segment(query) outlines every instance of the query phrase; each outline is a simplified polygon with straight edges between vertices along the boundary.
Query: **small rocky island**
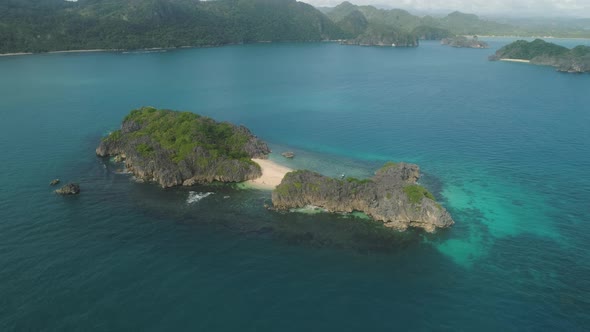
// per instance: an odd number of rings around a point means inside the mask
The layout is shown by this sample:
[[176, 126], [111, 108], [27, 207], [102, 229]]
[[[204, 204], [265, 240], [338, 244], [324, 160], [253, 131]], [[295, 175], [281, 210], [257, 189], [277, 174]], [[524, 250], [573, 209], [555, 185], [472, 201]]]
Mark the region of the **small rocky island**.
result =
[[486, 42], [482, 41], [476, 36], [472, 38], [468, 38], [464, 36], [456, 36], [452, 37], [444, 38], [441, 41], [441, 45], [446, 45], [457, 48], [467, 48], [486, 49], [490, 47]]
[[384, 222], [385, 226], [400, 230], [405, 230], [409, 227], [417, 227], [422, 228], [429, 232], [433, 232], [438, 228], [447, 228], [454, 224], [450, 214], [436, 202], [432, 194], [416, 183], [420, 175], [419, 167], [413, 164], [399, 163], [388, 163], [378, 171], [372, 179], [359, 180], [354, 178], [338, 179], [327, 177], [311, 171], [295, 171], [286, 174], [281, 183], [272, 193], [272, 200], [275, 210], [286, 210], [305, 207], [310, 205], [323, 208], [330, 212], [347, 212], [360, 211], [365, 213], [376, 220]]
[[519, 40], [505, 46], [500, 49], [493, 55], [488, 58], [492, 61], [502, 60], [500, 61], [529, 62], [532, 64], [552, 66], [561, 72], [576, 73], [590, 72], [590, 47], [582, 45], [577, 46], [572, 49], [565, 47], [539, 39], [530, 42], [523, 40]]
[[[402, 163], [389, 163], [379, 170], [372, 179], [361, 180], [353, 178], [335, 179], [306, 170], [292, 171], [265, 159], [271, 151], [266, 144], [255, 136], [245, 127], [215, 120], [189, 112], [181, 112], [144, 107], [133, 111], [124, 118], [121, 128], [102, 139], [95, 153], [100, 157], [112, 157], [114, 162], [122, 162], [137, 179], [157, 183], [164, 188], [183, 185], [188, 186], [213, 182], [241, 182], [258, 179], [270, 181], [276, 177], [276, 183], [272, 187], [272, 200], [275, 210], [287, 210], [311, 205], [320, 207], [332, 212], [347, 212], [360, 211], [394, 229], [404, 230], [410, 227], [418, 227], [430, 232], [450, 226], [454, 223], [448, 212], [436, 202], [432, 194], [416, 183], [421, 173], [417, 165]], [[79, 187], [68, 185], [59, 194], [79, 193]]]
[[151, 107], [144, 107], [133, 111], [124, 118], [121, 128], [102, 139], [95, 153], [101, 157], [111, 156], [124, 162], [127, 169], [138, 179], [157, 183], [164, 188], [182, 185], [187, 186], [215, 181], [224, 182], [240, 182], [257, 178], [262, 175], [260, 166], [250, 159], [254, 158], [265, 159], [270, 152], [268, 145], [253, 135], [245, 126], [238, 126], [225, 122], [217, 122], [213, 119], [188, 112], [180, 112], [168, 110], [161, 110]]
[[80, 188], [79, 184], [75, 183], [68, 183], [61, 188], [54, 191], [56, 194], [65, 196], [72, 195], [78, 195], [80, 192]]

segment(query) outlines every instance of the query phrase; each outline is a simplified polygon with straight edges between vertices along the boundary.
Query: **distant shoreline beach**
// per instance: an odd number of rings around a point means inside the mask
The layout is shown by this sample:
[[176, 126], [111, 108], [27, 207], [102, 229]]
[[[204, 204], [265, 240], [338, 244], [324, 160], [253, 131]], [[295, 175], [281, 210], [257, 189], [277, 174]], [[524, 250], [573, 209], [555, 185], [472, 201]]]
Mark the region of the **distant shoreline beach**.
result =
[[498, 60], [508, 62], [525, 63], [530, 63], [530, 60], [518, 59], [514, 59], [506, 58], [504, 59], [500, 59]]
[[42, 54], [53, 54], [74, 53], [81, 53], [102, 52], [113, 52], [120, 51], [122, 50], [110, 49], [86, 49], [82, 50], [66, 50], [56, 51], [44, 52], [36, 53], [28, 52], [12, 53], [8, 53], [0, 54], [0, 57], [9, 56], [21, 56], [25, 55]]
[[93, 49], [71, 50], [64, 50], [34, 53], [30, 52], [24, 52], [8, 53], [0, 54], [0, 57], [7, 56], [18, 56], [40, 54], [56, 54], [79, 53], [85, 53], [108, 52], [131, 52], [154, 51], [160, 51], [176, 49], [194, 48], [191, 46], [182, 46], [184, 47], [164, 48], [155, 48], [133, 49]]
[[19, 53], [6, 53], [0, 54], [0, 57], [17, 56], [27, 55], [31, 55], [35, 53], [27, 53], [21, 52]]

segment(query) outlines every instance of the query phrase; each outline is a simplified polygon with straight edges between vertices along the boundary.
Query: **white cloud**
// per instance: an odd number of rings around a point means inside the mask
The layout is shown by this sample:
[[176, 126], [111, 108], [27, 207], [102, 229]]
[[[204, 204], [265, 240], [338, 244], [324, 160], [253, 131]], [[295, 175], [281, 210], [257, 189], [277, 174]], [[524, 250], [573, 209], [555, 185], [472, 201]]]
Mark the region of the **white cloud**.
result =
[[[357, 5], [371, 4], [396, 8], [412, 9], [420, 11], [430, 11], [435, 12], [459, 10], [465, 12], [480, 14], [508, 14], [512, 16], [579, 16], [590, 17], [590, 0], [348, 0]], [[316, 6], [335, 6], [344, 0], [301, 0]]]

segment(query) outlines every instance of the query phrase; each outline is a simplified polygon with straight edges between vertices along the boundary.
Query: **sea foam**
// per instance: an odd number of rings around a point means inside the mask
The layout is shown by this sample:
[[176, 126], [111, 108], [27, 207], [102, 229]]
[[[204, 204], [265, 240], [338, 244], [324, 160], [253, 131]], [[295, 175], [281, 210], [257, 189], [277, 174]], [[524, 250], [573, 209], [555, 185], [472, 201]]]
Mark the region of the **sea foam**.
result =
[[204, 192], [198, 192], [190, 191], [187, 200], [186, 199], [187, 204], [190, 204], [198, 202], [204, 198], [215, 193], [211, 192], [207, 192], [203, 193]]

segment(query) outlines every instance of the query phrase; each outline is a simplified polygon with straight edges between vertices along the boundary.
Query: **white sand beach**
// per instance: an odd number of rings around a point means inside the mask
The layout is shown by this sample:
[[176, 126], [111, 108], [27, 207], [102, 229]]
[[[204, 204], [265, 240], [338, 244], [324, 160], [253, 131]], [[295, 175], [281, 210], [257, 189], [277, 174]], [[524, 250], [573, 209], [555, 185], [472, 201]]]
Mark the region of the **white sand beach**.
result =
[[254, 180], [250, 180], [245, 183], [254, 188], [268, 190], [272, 190], [278, 185], [279, 185], [286, 173], [291, 172], [292, 169], [278, 164], [270, 160], [266, 159], [251, 159], [255, 162], [261, 166], [262, 172], [262, 176]]
[[[116, 51], [118, 50], [100, 49], [87, 49], [83, 50], [74, 50], [54, 51], [39, 53], [36, 54], [53, 54], [72, 53], [78, 53], [99, 52], [105, 52]], [[6, 53], [0, 54], [0, 56], [15, 56], [32, 55], [36, 53], [26, 52], [22, 52], [20, 53]]]
[[4, 54], [0, 54], [0, 57], [10, 56], [14, 56], [29, 55], [34, 53], [2, 53]]
[[511, 59], [505, 58], [507, 59], [500, 59], [500, 61], [513, 62], [526, 63], [530, 63], [530, 60], [518, 59]]
[[99, 52], [105, 52], [118, 51], [114, 49], [84, 49], [80, 50], [71, 50], [55, 51], [51, 51], [46, 53], [53, 54], [72, 53], [80, 53]]

